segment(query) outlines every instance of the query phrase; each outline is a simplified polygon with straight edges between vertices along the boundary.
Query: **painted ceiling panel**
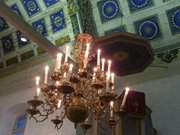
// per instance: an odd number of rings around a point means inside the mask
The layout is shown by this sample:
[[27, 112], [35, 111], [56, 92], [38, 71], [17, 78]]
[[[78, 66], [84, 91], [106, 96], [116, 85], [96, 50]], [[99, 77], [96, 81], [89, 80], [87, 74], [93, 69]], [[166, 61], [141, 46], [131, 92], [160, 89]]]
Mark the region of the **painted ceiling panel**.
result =
[[[180, 46], [180, 3], [176, 0], [167, 1], [161, 0], [127, 0], [123, 2], [120, 0], [91, 0], [93, 13], [96, 26], [98, 32], [98, 36], [102, 36], [105, 34], [110, 34], [113, 32], [128, 32], [137, 34], [145, 38], [151, 42], [152, 46], [155, 50], [161, 48], [165, 48], [161, 50], [177, 48]], [[8, 4], [11, 9], [19, 15], [24, 17], [33, 28], [40, 33], [45, 37], [51, 40], [58, 45], [64, 42], [68, 42], [75, 34], [79, 33], [80, 29], [79, 30], [78, 15], [75, 13], [79, 10], [74, 6], [76, 2], [72, 0], [10, 0], [12, 1]], [[30, 40], [26, 43], [21, 43], [19, 39], [22, 35], [20, 33], [16, 33], [16, 30], [7, 24], [4, 19], [0, 17], [0, 45], [3, 46], [2, 48], [0, 61], [4, 61], [6, 55], [10, 58], [11, 52], [16, 51], [21, 52], [21, 46], [33, 49], [34, 45]], [[13, 41], [13, 45], [8, 45], [7, 48], [12, 47], [12, 49], [6, 49], [2, 39], [10, 35]], [[70, 31], [65, 31], [70, 29]]]
[[43, 0], [46, 6], [49, 7], [55, 4], [61, 0]]
[[48, 34], [47, 28], [46, 27], [46, 23], [44, 18], [40, 19], [32, 23], [33, 28], [38, 32], [44, 36], [47, 36]]
[[53, 32], [57, 32], [61, 30], [66, 27], [65, 19], [64, 14], [64, 13], [63, 9], [60, 10], [50, 15], [51, 23]]
[[[79, 31], [79, 26], [76, 13], [75, 11], [70, 17], [68, 7], [73, 8], [71, 7], [76, 5], [72, 4], [73, 0], [69, 0], [68, 4], [66, 0], [10, 0], [12, 1], [7, 1], [7, 5], [9, 5], [10, 9], [16, 13], [20, 16], [28, 23], [38, 32], [44, 37], [49, 39], [52, 43], [56, 43], [56, 45], [62, 45], [71, 41], [74, 37], [73, 35], [78, 33]], [[1, 66], [0, 70], [7, 67], [28, 59], [35, 56], [40, 55], [46, 51], [43, 51], [37, 47], [35, 43], [31, 42], [24, 34], [17, 30], [12, 26], [7, 23], [1, 16], [0, 19], [0, 62]], [[54, 42], [56, 41], [61, 41], [59, 42]]]
[[27, 13], [30, 17], [40, 12], [41, 10], [39, 5], [38, 4], [37, 0], [21, 0], [24, 7]]
[[[169, 46], [169, 47], [179, 43], [179, 49], [180, 47], [180, 38], [177, 37], [180, 35], [180, 3], [176, 0], [167, 1], [159, 0], [127, 0], [122, 2], [121, 0], [99, 0], [96, 2], [93, 0], [92, 3], [93, 7], [94, 17], [99, 35], [109, 34], [110, 33], [122, 30], [118, 28], [122, 28], [125, 26], [126, 33], [127, 32], [133, 33], [137, 34], [150, 41], [154, 49], [163, 48]], [[118, 12], [118, 10], [121, 14], [119, 17]], [[99, 14], [96, 14], [98, 10]]]

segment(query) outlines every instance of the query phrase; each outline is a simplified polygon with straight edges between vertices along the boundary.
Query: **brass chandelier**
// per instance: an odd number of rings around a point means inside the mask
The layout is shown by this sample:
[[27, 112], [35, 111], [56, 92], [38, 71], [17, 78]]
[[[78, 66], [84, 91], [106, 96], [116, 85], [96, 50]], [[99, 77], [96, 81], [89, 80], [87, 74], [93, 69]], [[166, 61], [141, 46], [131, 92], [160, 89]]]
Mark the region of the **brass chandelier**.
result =
[[91, 51], [91, 45], [93, 41], [93, 37], [88, 34], [79, 34], [76, 41], [75, 48], [75, 52], [74, 56], [75, 62], [71, 62], [68, 58], [68, 52], [70, 48], [66, 47], [66, 52], [64, 57], [62, 53], [58, 53], [53, 73], [50, 75], [48, 66], [45, 67], [44, 79], [43, 83], [40, 83], [40, 78], [38, 75], [36, 78], [36, 82], [37, 92], [33, 99], [28, 101], [29, 107], [27, 111], [30, 117], [36, 120], [36, 122], [42, 122], [50, 117], [48, 116], [57, 112], [55, 117], [51, 120], [54, 124], [56, 129], [59, 130], [63, 125], [63, 119], [67, 118], [76, 125], [79, 124], [86, 129], [91, 128], [90, 120], [93, 119], [97, 120], [103, 118], [108, 119], [110, 127], [114, 128], [116, 124], [118, 114], [122, 111], [125, 104], [129, 89], [127, 87], [122, 102], [118, 102], [116, 93], [115, 88], [115, 74], [111, 71], [111, 67], [112, 61], [104, 59], [101, 55], [101, 50], [97, 48], [96, 63], [94, 67], [93, 67], [90, 61]]

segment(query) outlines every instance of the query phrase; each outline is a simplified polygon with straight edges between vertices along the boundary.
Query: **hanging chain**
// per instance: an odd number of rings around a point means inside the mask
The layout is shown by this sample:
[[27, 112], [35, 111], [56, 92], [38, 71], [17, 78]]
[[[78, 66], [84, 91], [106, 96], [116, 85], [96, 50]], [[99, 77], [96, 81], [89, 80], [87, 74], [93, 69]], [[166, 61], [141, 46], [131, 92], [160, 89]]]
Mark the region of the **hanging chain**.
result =
[[79, 10], [81, 19], [82, 29], [84, 33], [88, 33], [94, 35], [96, 35], [97, 34], [95, 22], [93, 16], [92, 6], [90, 0], [77, 0], [79, 6]]

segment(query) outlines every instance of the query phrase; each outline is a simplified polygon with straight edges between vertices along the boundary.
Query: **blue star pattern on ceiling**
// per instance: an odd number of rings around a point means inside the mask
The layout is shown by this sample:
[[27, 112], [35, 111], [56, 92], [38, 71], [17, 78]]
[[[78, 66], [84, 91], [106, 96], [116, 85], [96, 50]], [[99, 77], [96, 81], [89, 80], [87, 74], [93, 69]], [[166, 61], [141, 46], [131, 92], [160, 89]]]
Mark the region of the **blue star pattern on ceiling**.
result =
[[0, 32], [1, 32], [6, 29], [9, 28], [9, 27], [5, 20], [3, 19], [5, 18], [0, 17]]
[[42, 35], [45, 36], [49, 35], [48, 34], [45, 22], [45, 19], [43, 18], [41, 19], [36, 21], [32, 23], [33, 28]]
[[40, 8], [36, 0], [22, 0], [22, 2], [26, 11], [30, 18], [32, 15], [34, 15], [40, 12]]
[[126, 27], [123, 25], [109, 30], [107, 31], [105, 31], [105, 35], [107, 35], [117, 32], [126, 32]]
[[119, 4], [117, 0], [103, 0], [101, 1], [100, 1], [97, 3], [101, 19], [102, 22], [106, 22], [115, 18], [122, 15], [120, 9]]
[[14, 11], [17, 15], [22, 16], [22, 15], [17, 4], [12, 4], [14, 5], [10, 5], [12, 6], [9, 8], [13, 9], [11, 10]]
[[150, 40], [155, 39], [161, 36], [161, 34], [158, 23], [158, 19], [157, 16], [154, 16], [152, 17], [138, 21], [134, 23], [135, 25], [136, 30], [138, 34], [139, 35], [145, 38], [146, 39]]
[[128, 0], [128, 4], [131, 12], [137, 11], [143, 9], [150, 7], [154, 5], [153, 2], [153, 0]]
[[[19, 31], [16, 31], [16, 37], [17, 37], [18, 45], [20, 47], [26, 46], [29, 43], [29, 39], [27, 37], [23, 35], [23, 33]], [[22, 39], [22, 38], [24, 38]], [[23, 40], [23, 39], [25, 39]]]
[[175, 34], [179, 34], [180, 32], [180, 6], [178, 7], [176, 7], [167, 11], [166, 13], [167, 13], [169, 23], [171, 31], [173, 35]]
[[60, 10], [59, 11], [54, 13], [50, 15], [51, 23], [53, 32], [57, 32], [57, 31], [61, 30], [66, 27], [65, 19], [63, 10], [62, 9]]
[[56, 3], [60, 1], [58, 0], [43, 0], [47, 8], [48, 7], [49, 7], [55, 4]]
[[12, 35], [8, 35], [4, 37], [1, 39], [4, 55], [5, 54], [9, 53], [15, 50], [15, 48], [13, 42]]

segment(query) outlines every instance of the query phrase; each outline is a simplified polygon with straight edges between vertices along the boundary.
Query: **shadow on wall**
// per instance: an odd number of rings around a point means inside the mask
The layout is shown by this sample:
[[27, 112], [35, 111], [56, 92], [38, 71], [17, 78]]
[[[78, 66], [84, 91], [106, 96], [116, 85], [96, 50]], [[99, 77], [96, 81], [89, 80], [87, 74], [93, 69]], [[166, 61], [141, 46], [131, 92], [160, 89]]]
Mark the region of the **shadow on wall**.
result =
[[27, 104], [23, 103], [19, 103], [21, 104], [15, 104], [17, 105], [13, 106], [10, 108], [4, 111], [3, 112], [1, 115], [2, 119], [1, 117], [0, 126], [1, 124], [0, 129], [0, 135], [12, 135], [13, 128], [16, 120], [18, 116], [23, 115], [21, 114], [25, 114], [25, 111], [27, 107]]

